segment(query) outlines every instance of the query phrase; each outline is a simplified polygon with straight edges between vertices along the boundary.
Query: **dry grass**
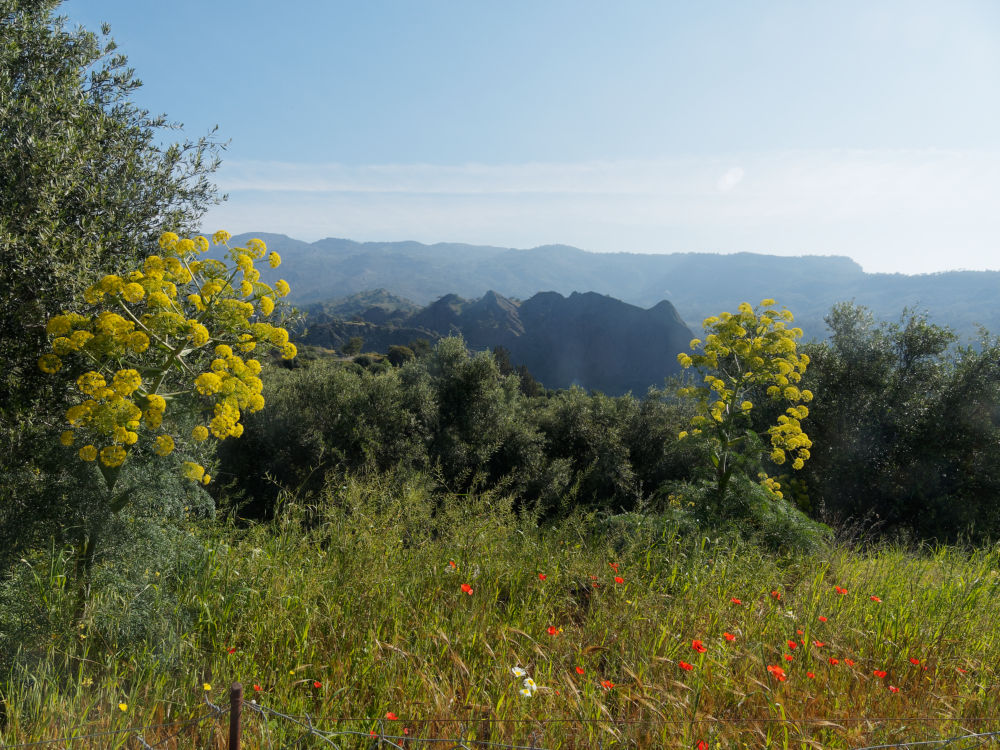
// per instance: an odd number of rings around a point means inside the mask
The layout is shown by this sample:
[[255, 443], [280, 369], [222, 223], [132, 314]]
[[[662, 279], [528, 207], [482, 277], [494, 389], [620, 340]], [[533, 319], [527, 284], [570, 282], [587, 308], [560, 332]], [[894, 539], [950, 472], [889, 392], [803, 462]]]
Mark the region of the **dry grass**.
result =
[[[841, 547], [806, 556], [777, 557], [738, 542], [682, 538], [651, 522], [608, 537], [582, 518], [542, 531], [518, 520], [502, 500], [488, 495], [440, 500], [418, 485], [396, 486], [351, 481], [331, 494], [322, 510], [290, 509], [279, 523], [240, 532], [216, 528], [196, 530], [202, 551], [160, 575], [150, 567], [128, 591], [109, 586], [98, 591], [80, 628], [66, 627], [73, 599], [64, 588], [65, 561], [55, 555], [35, 578], [39, 600], [49, 607], [53, 632], [45, 645], [25, 647], [1, 689], [7, 716], [0, 742], [13, 744], [57, 737], [86, 722], [86, 732], [179, 720], [196, 714], [206, 681], [220, 703], [230, 682], [241, 681], [260, 703], [296, 715], [310, 714], [325, 729], [375, 730], [388, 711], [400, 717], [390, 725], [418, 737], [454, 737], [462, 724], [467, 736], [519, 745], [532, 735], [544, 747], [651, 747], [842, 747], [946, 736], [1000, 728], [996, 675], [1000, 646], [993, 629], [999, 613], [1000, 553], [934, 549], [917, 554], [892, 547], [860, 554]], [[266, 733], [253, 721], [247, 728], [247, 747], [278, 745], [296, 732], [275, 722]], [[203, 730], [164, 745], [181, 747], [223, 747], [221, 736]], [[540, 686], [532, 698], [522, 698], [512, 667], [522, 667]], [[128, 747], [125, 736], [74, 743], [72, 747]], [[120, 623], [131, 617], [148, 623], [141, 637]], [[788, 678], [779, 682], [766, 667], [781, 666]], [[149, 743], [167, 734], [155, 730], [143, 734]]]

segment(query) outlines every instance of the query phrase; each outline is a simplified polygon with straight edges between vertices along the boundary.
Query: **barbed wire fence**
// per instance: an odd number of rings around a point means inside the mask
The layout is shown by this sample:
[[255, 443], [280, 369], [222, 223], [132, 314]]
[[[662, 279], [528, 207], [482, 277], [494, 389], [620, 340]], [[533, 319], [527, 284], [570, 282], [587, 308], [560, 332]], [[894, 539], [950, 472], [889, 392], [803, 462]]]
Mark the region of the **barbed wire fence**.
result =
[[[72, 750], [82, 742], [85, 746], [139, 748], [143, 750], [167, 750], [172, 747], [224, 748], [228, 750], [245, 750], [243, 739], [244, 724], [257, 730], [256, 747], [269, 750], [289, 750], [308, 747], [359, 748], [366, 750], [438, 750], [477, 750], [481, 748], [496, 750], [555, 750], [543, 744], [545, 726], [570, 723], [598, 725], [603, 728], [629, 725], [662, 723], [663, 719], [584, 719], [580, 718], [437, 720], [433, 723], [452, 723], [457, 730], [448, 737], [419, 736], [396, 717], [382, 719], [293, 715], [244, 699], [242, 684], [234, 683], [230, 689], [228, 707], [218, 706], [206, 695], [203, 710], [197, 716], [176, 721], [85, 733], [19, 744], [0, 744], [0, 750], [25, 750], [32, 747], [41, 750]], [[1000, 717], [857, 717], [837, 720], [764, 717], [736, 719], [709, 717], [677, 720], [685, 724], [829, 724], [897, 722], [908, 725], [932, 722], [1000, 722]], [[852, 750], [938, 750], [972, 750], [1000, 743], [999, 731], [973, 732], [947, 737], [852, 747]], [[516, 745], [479, 738], [475, 730], [478, 724], [536, 724], [524, 740]], [[571, 747], [591, 747], [597, 750], [623, 746], [620, 742], [598, 736], [589, 746], [574, 741]], [[318, 725], [332, 723], [342, 728], [323, 729]], [[181, 746], [185, 734], [193, 744]], [[222, 722], [228, 716], [228, 737]], [[278, 745], [274, 741], [274, 733], [282, 736]], [[198, 738], [198, 733], [206, 730], [209, 736]], [[370, 728], [348, 728], [350, 724]], [[642, 746], [627, 742], [625, 746]]]
[[[52, 750], [56, 748], [69, 748], [77, 742], [101, 741], [105, 747], [112, 740], [125, 741], [131, 739], [138, 748], [162, 748], [192, 728], [210, 722], [217, 723], [220, 718], [230, 712], [230, 708], [221, 708], [206, 698], [205, 704], [208, 710], [193, 718], [161, 723], [79, 734], [50, 739], [18, 744], [0, 744], [0, 750], [36, 748], [40, 750]], [[160, 737], [151, 745], [142, 734], [154, 731], [161, 732], [166, 730], [170, 733], [165, 737]]]
[[885, 750], [897, 748], [949, 748], [949, 750], [970, 750], [974, 748], [979, 748], [1000, 740], [1000, 732], [988, 732], [968, 734], [949, 738], [888, 744], [872, 745], [854, 749], [857, 750]]

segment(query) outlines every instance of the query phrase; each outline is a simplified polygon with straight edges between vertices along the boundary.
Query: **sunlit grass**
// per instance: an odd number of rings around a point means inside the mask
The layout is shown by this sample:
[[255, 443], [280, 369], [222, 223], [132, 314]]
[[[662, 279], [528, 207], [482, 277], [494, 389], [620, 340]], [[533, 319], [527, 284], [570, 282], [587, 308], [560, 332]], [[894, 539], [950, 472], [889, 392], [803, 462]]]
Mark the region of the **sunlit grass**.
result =
[[[678, 536], [650, 519], [609, 526], [579, 517], [543, 531], [519, 519], [497, 496], [434, 497], [421, 485], [345, 481], [317, 508], [288, 508], [279, 522], [246, 530], [199, 528], [197, 551], [180, 561], [163, 560], [163, 573], [144, 560], [139, 582], [130, 588], [100, 587], [80, 627], [72, 623], [73, 599], [66, 586], [66, 558], [35, 563], [34, 594], [48, 608], [52, 632], [45, 646], [27, 645], [2, 690], [7, 719], [0, 740], [11, 744], [61, 736], [83, 723], [80, 733], [173, 721], [198, 715], [207, 682], [211, 699], [222, 704], [229, 684], [239, 680], [260, 704], [312, 719], [321, 729], [408, 730], [411, 737], [465, 737], [520, 744], [532, 735], [544, 747], [658, 747], [845, 747], [997, 729], [995, 678], [1000, 646], [992, 631], [999, 614], [1000, 553], [937, 549], [914, 553], [893, 547], [862, 553], [839, 547], [806, 556], [776, 556], [744, 543]], [[248, 721], [245, 742], [249, 748], [295, 736], [294, 728]], [[181, 735], [181, 747], [224, 747], [222, 732]], [[522, 697], [518, 666], [539, 685], [531, 698]], [[122, 624], [131, 616], [152, 622], [140, 635]], [[168, 732], [146, 732], [148, 743]], [[88, 746], [112, 747], [105, 737]]]

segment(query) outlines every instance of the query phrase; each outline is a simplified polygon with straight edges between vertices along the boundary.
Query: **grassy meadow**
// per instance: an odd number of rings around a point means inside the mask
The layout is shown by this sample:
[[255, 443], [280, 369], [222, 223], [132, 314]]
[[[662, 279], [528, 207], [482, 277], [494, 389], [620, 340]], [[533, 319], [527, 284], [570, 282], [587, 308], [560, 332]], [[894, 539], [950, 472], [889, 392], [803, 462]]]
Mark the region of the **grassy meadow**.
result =
[[[372, 747], [371, 732], [394, 736], [397, 747], [451, 747], [417, 740], [442, 737], [539, 747], [850, 747], [951, 736], [999, 728], [995, 679], [1000, 649], [993, 627], [1000, 614], [1000, 550], [830, 547], [807, 555], [776, 556], [743, 542], [680, 535], [652, 516], [572, 516], [551, 528], [517, 516], [502, 496], [489, 493], [455, 499], [432, 494], [421, 481], [345, 480], [311, 508], [287, 502], [277, 521], [242, 529], [194, 520], [156, 554], [149, 544], [105, 564], [82, 620], [78, 620], [68, 555], [56, 550], [24, 562], [8, 584], [26, 592], [23, 611], [38, 611], [33, 639], [24, 635], [0, 691], [4, 707], [0, 743], [11, 745], [183, 720], [200, 714], [205, 697], [224, 706], [230, 682], [241, 681], [258, 704], [311, 720], [322, 730], [358, 732], [334, 738], [340, 747]], [[142, 730], [144, 741], [164, 747], [226, 747], [225, 719], [175, 733], [169, 728]], [[301, 728], [285, 720], [244, 720], [244, 747], [282, 747], [299, 737]], [[141, 747], [126, 733], [56, 745], [71, 747]], [[538, 686], [528, 697], [519, 669]], [[330, 746], [313, 737], [299, 746]]]

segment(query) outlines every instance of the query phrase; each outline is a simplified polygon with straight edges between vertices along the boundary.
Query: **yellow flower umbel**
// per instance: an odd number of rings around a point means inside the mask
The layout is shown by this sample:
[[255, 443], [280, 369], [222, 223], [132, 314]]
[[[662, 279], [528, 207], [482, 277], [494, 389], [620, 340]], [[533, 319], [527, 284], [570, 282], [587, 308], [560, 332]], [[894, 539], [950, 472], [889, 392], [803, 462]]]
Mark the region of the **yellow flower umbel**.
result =
[[[58, 437], [62, 445], [76, 448], [80, 460], [97, 463], [110, 489], [135, 446], [144, 445], [161, 458], [203, 442], [211, 435], [219, 439], [242, 435], [241, 415], [264, 407], [260, 362], [241, 356], [260, 348], [277, 348], [286, 359], [297, 355], [286, 329], [269, 320], [290, 288], [282, 279], [272, 287], [260, 281], [260, 274], [253, 264], [265, 258], [272, 269], [282, 262], [277, 253], [269, 253], [263, 240], [251, 239], [245, 247], [228, 247], [232, 235], [222, 230], [212, 236], [213, 243], [226, 245], [226, 261], [201, 256], [211, 248], [205, 237], [183, 238], [169, 231], [160, 236], [158, 254], [149, 255], [140, 266], [121, 275], [107, 274], [85, 291], [84, 299], [92, 308], [88, 314], [68, 313], [54, 316], [46, 323], [52, 349], [39, 358], [38, 367], [46, 373], [72, 372], [80, 399], [66, 411], [66, 426]], [[169, 416], [179, 409], [201, 413], [205, 422], [183, 437]], [[199, 462], [186, 462], [181, 472], [192, 480], [206, 484], [211, 479]]]
[[[739, 433], [741, 427], [749, 428], [749, 416], [754, 405], [749, 396], [754, 393], [763, 393], [772, 401], [790, 404], [774, 425], [767, 429], [771, 444], [770, 460], [779, 466], [791, 458], [792, 469], [802, 469], [812, 444], [801, 428], [801, 421], [809, 415], [805, 404], [812, 400], [812, 393], [797, 386], [810, 361], [806, 354], [797, 354], [796, 340], [802, 337], [801, 329], [788, 327], [794, 316], [786, 309], [776, 310], [774, 299], [764, 299], [756, 309], [746, 302], [740, 304], [736, 314], [725, 312], [704, 320], [705, 339], [692, 339], [690, 346], [695, 354], [679, 353], [677, 359], [683, 369], [694, 368], [702, 375], [704, 385], [680, 388], [679, 395], [697, 399], [698, 413], [691, 421], [692, 430], [679, 433], [679, 439], [699, 436], [707, 441], [716, 476], [717, 488], [721, 499], [734, 467], [734, 452], [745, 440]], [[779, 485], [762, 474], [761, 485], [780, 497]]]

